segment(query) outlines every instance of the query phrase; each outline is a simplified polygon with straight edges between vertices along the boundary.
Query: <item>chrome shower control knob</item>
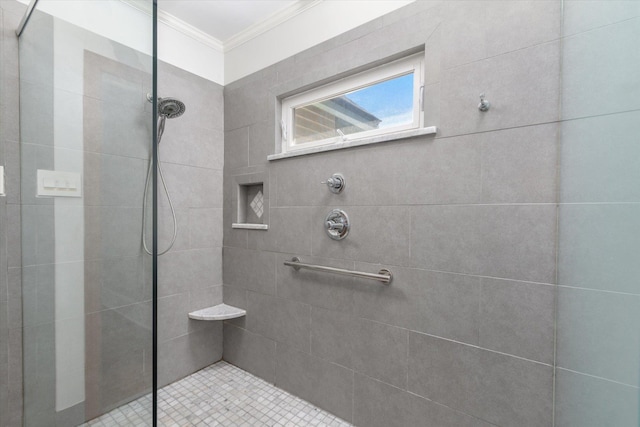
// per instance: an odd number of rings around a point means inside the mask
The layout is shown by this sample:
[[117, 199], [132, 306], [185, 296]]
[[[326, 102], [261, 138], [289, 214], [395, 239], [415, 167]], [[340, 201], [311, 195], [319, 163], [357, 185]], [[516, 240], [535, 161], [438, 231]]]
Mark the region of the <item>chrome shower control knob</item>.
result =
[[349, 219], [347, 215], [343, 210], [339, 209], [333, 209], [327, 216], [325, 220], [325, 228], [328, 235], [331, 239], [337, 240], [341, 240], [345, 238], [348, 234], [350, 229], [350, 224]]
[[344, 178], [341, 174], [335, 173], [326, 181], [321, 182], [321, 184], [326, 184], [330, 191], [334, 193], [339, 193], [344, 190], [346, 184]]

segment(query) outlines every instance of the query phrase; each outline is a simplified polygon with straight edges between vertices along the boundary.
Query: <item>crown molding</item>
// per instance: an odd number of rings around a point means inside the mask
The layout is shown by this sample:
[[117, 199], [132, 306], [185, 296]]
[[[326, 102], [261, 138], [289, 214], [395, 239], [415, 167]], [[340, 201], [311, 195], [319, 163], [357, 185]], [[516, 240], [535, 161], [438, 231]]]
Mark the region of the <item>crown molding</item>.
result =
[[258, 22], [224, 41], [224, 52], [229, 51], [274, 28], [301, 13], [319, 4], [325, 0], [299, 0], [289, 6], [276, 12], [265, 19]]
[[[289, 6], [256, 23], [226, 40], [222, 41], [202, 31], [182, 20], [170, 14], [158, 9], [158, 21], [222, 53], [229, 51], [274, 28], [301, 13], [319, 4], [325, 0], [299, 0]], [[145, 0], [119, 0], [122, 2], [152, 17], [152, 7], [149, 1]]]
[[[158, 21], [182, 33], [183, 34], [220, 52], [224, 52], [225, 48], [224, 43], [218, 39], [202, 31], [180, 19], [170, 14], [158, 9]], [[122, 2], [150, 16], [153, 16], [152, 6], [148, 1], [142, 0], [119, 0]]]

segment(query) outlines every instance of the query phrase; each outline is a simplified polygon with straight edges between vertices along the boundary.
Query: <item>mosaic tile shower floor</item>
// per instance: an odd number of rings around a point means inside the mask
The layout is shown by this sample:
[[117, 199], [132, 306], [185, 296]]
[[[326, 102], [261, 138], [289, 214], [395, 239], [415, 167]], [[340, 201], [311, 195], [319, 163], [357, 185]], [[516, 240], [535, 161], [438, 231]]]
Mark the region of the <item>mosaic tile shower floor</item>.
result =
[[[275, 386], [243, 370], [225, 362], [221, 361], [159, 390], [158, 395], [158, 426], [196, 426], [201, 427], [218, 426], [222, 427], [251, 426], [285, 426], [290, 427], [313, 426], [342, 427], [350, 424]], [[83, 426], [97, 427], [150, 426], [151, 395], [146, 395], [87, 423]]]

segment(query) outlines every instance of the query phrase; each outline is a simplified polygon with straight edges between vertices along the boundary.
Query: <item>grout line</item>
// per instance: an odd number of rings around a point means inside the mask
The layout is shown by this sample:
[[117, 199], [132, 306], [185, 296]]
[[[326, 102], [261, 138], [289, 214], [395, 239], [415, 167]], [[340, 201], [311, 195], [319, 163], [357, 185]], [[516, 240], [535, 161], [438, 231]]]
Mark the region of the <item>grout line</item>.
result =
[[580, 375], [600, 380], [635, 389], [640, 391], [640, 386], [633, 385], [624, 383], [614, 380], [586, 373], [569, 369], [562, 367], [556, 367], [557, 370], [559, 370], [573, 373], [574, 374]]

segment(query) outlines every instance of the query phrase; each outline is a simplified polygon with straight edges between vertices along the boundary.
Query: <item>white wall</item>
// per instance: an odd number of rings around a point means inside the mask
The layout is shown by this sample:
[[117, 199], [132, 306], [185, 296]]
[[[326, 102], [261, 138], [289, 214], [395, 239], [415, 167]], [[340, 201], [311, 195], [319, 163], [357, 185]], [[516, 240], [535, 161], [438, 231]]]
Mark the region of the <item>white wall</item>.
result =
[[329, 1], [325, 0], [310, 8], [272, 29], [225, 53], [224, 63], [225, 75], [225, 85], [311, 47], [415, 1], [416, 0], [383, 0], [371, 1], [353, 0]]
[[[38, 9], [68, 22], [149, 55], [152, 55], [152, 22], [150, 15], [124, 2], [109, 0], [93, 0], [89, 1], [67, 0], [41, 0], [38, 4]], [[158, 29], [158, 59], [181, 68], [199, 76], [220, 84], [224, 83], [224, 57], [223, 53], [196, 40], [160, 21]], [[28, 3], [28, 0], [18, 0], [23, 3]]]
[[[163, 22], [159, 22], [158, 33], [158, 56], [160, 60], [222, 85], [232, 82], [401, 7], [416, 0], [378, 0], [374, 1], [348, 0], [337, 1], [325, 0], [271, 29], [256, 36], [245, 43], [223, 52]], [[85, 29], [147, 54], [151, 54], [152, 44], [152, 24], [149, 14], [124, 2], [109, 0], [80, 1], [76, 0], [41, 0], [38, 4], [38, 9]], [[17, 0], [26, 4], [29, 0]]]

